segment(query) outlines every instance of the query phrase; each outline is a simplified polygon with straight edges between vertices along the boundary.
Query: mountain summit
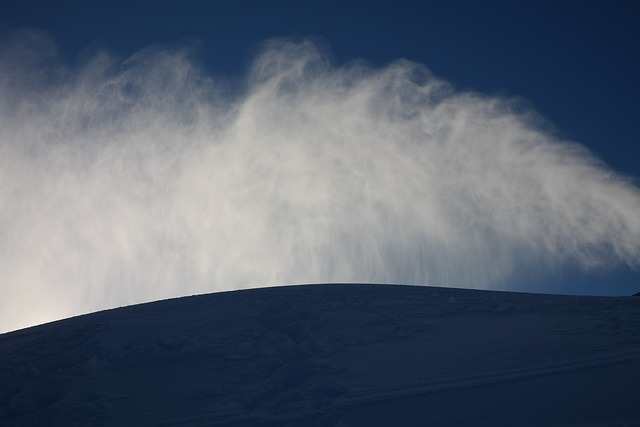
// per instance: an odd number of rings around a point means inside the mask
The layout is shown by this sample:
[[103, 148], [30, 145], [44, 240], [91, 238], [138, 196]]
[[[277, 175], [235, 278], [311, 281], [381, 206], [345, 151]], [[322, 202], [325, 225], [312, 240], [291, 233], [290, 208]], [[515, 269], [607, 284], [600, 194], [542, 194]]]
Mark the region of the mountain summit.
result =
[[68, 425], [141, 426], [415, 426], [520, 425], [543, 426], [619, 426], [640, 423], [639, 391], [640, 375], [640, 302], [637, 298], [556, 296], [411, 286], [334, 284], [266, 288], [181, 298], [99, 312], [0, 335], [0, 424], [8, 426]]

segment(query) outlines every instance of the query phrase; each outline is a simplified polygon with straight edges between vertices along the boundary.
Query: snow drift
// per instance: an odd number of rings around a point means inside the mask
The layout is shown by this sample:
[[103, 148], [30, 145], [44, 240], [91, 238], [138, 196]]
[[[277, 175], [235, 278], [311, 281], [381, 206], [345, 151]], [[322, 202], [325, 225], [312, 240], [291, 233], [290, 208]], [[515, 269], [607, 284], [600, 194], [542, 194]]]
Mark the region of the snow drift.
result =
[[177, 299], [106, 311], [0, 335], [0, 424], [7, 426], [45, 425], [210, 426], [470, 426], [581, 426], [604, 427], [640, 425], [637, 384], [640, 380], [640, 297], [570, 297], [422, 287], [370, 285], [317, 285], [246, 290]]

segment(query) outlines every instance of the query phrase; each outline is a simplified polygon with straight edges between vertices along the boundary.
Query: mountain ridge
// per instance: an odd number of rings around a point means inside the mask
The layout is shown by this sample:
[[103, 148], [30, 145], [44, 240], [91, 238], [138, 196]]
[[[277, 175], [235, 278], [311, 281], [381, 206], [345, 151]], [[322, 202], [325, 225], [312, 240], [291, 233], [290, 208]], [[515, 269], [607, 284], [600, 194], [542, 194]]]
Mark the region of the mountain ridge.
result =
[[[640, 378], [640, 301], [630, 297], [583, 297], [397, 285], [325, 284], [250, 289], [178, 298], [96, 312], [0, 335], [0, 421], [6, 425], [270, 425], [423, 425], [424, 421], [444, 425], [511, 425], [526, 422], [532, 425], [556, 425], [640, 422], [640, 410], [633, 405], [638, 395], [635, 385]], [[526, 396], [507, 406], [496, 403], [519, 395]], [[459, 411], [459, 405], [467, 406], [469, 411]]]

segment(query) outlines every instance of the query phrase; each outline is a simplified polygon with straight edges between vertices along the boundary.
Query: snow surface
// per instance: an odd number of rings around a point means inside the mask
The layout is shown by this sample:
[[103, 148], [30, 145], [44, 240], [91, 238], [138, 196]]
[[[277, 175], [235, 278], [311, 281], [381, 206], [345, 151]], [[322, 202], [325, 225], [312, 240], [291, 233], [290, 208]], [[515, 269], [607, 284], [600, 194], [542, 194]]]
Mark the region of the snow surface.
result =
[[121, 426], [399, 426], [640, 426], [640, 298], [554, 296], [426, 287], [371, 285], [309, 285], [238, 291], [175, 299], [100, 312], [0, 335], [0, 426], [32, 426], [106, 425]]

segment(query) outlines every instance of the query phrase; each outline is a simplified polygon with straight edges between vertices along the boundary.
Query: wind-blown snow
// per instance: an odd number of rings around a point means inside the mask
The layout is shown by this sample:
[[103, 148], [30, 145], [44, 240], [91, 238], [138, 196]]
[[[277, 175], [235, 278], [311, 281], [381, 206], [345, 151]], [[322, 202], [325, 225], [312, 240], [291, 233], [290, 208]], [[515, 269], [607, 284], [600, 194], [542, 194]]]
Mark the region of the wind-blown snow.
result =
[[274, 40], [266, 43], [243, 80], [220, 80], [199, 68], [188, 47], [150, 47], [121, 62], [107, 53], [88, 55], [72, 66], [62, 61], [48, 37], [24, 30], [3, 41], [0, 50], [0, 281], [4, 295], [0, 302], [0, 331], [88, 311], [166, 297], [273, 284], [323, 282], [393, 282], [488, 288], [534, 289], [566, 266], [584, 268], [626, 265], [637, 268], [640, 261], [640, 191], [631, 181], [610, 171], [579, 145], [558, 139], [533, 112], [517, 101], [456, 90], [419, 64], [401, 60], [379, 69], [357, 62], [334, 66], [320, 47], [309, 41]]

